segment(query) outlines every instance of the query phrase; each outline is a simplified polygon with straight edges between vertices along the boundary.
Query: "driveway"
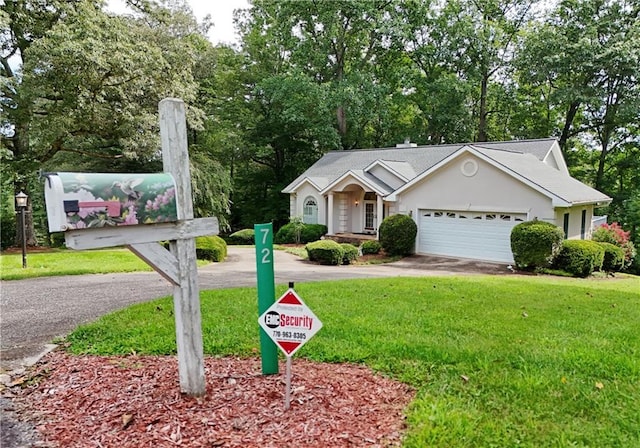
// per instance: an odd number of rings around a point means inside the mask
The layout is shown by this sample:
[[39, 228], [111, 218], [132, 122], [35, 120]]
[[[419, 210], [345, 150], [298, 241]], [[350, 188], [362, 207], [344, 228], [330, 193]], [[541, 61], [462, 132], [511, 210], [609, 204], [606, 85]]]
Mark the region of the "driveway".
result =
[[[50, 345], [55, 338], [66, 335], [79, 325], [92, 321], [103, 315], [133, 304], [171, 295], [173, 290], [172, 286], [155, 272], [87, 275], [79, 276], [50, 277], [0, 282], [0, 308], [2, 313], [0, 331], [0, 371], [11, 371], [34, 362]], [[428, 256], [412, 256], [393, 263], [378, 265], [322, 266], [311, 263], [278, 249], [275, 253], [274, 269], [276, 284], [281, 284], [355, 278], [371, 278], [405, 276], [429, 276], [483, 274], [507, 274], [506, 265]], [[215, 289], [256, 285], [256, 272], [255, 249], [230, 246], [227, 260], [222, 263], [213, 263], [198, 269], [200, 290]]]

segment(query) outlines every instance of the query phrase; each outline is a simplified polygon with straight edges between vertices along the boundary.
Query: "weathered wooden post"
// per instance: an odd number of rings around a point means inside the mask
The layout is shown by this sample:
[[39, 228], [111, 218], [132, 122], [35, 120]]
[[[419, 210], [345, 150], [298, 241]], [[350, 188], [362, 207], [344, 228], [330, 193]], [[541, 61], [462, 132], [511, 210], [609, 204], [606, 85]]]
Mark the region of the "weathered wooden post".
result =
[[[174, 286], [174, 309], [180, 384], [181, 392], [196, 396], [205, 394], [205, 383], [199, 290], [194, 237], [218, 234], [218, 220], [214, 217], [194, 219], [187, 140], [185, 105], [182, 100], [169, 98], [159, 103], [160, 127], [164, 168], [165, 173], [140, 174], [64, 173], [46, 173], [45, 196], [50, 233], [64, 231], [67, 248], [80, 250], [119, 246], [126, 246], [147, 263]], [[168, 209], [162, 212], [163, 217], [153, 215], [144, 199], [145, 192], [149, 198], [149, 188], [153, 191], [152, 198], [160, 191], [167, 202], [162, 205]], [[158, 241], [170, 240], [170, 251], [166, 250]], [[175, 197], [168, 198], [169, 192], [174, 190]]]
[[[205, 384], [200, 304], [196, 257], [195, 242], [194, 238], [171, 240], [170, 249], [178, 261], [178, 269], [179, 284], [174, 286], [174, 307], [180, 382], [182, 391], [192, 395], [203, 395], [205, 391]], [[194, 218], [188, 148], [185, 106], [184, 101], [174, 98], [167, 98], [159, 102], [160, 130], [164, 171], [173, 175], [176, 182], [176, 196], [178, 207], [178, 220], [190, 220]]]

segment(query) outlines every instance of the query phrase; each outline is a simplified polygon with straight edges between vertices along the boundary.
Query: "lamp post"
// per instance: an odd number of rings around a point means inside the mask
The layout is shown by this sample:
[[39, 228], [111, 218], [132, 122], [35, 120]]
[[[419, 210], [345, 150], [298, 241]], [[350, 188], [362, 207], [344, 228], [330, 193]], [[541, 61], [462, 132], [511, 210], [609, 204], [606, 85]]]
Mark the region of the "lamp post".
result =
[[27, 205], [28, 196], [22, 191], [15, 196], [16, 206], [20, 211], [21, 217], [22, 246], [22, 267], [25, 268], [27, 267], [26, 252], [26, 221], [25, 216]]

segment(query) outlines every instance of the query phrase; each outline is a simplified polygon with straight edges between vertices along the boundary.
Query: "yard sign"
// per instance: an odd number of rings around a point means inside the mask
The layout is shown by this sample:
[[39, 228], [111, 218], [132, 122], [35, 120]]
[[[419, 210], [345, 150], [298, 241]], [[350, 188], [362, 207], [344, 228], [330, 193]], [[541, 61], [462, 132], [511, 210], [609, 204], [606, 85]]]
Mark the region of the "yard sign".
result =
[[317, 317], [306, 305], [294, 290], [290, 288], [270, 307], [259, 317], [259, 323], [265, 332], [283, 352], [287, 357], [291, 357], [296, 352], [322, 328], [322, 323]]
[[290, 283], [290, 288], [270, 307], [259, 317], [259, 324], [264, 331], [284, 353], [286, 358], [285, 410], [290, 408], [291, 380], [291, 359], [294, 354], [322, 328], [322, 323], [317, 317], [306, 305], [293, 289], [293, 283]]

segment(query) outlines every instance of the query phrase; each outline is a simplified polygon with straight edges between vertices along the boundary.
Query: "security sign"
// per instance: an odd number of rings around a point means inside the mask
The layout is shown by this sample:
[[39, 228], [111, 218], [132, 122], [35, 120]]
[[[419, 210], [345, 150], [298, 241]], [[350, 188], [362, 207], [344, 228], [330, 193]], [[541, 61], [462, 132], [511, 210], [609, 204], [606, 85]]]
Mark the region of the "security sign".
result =
[[280, 298], [259, 317], [259, 324], [265, 332], [284, 353], [287, 357], [291, 356], [309, 340], [322, 326], [322, 324], [315, 314], [311, 311], [293, 289], [288, 289]]

